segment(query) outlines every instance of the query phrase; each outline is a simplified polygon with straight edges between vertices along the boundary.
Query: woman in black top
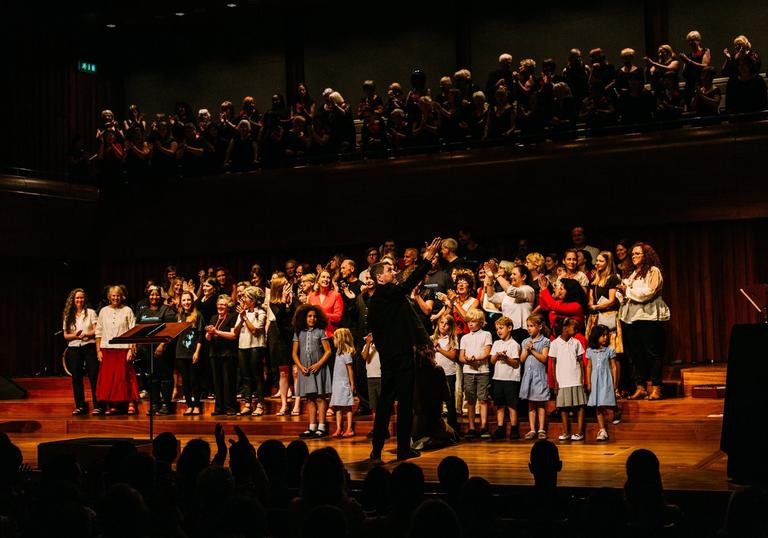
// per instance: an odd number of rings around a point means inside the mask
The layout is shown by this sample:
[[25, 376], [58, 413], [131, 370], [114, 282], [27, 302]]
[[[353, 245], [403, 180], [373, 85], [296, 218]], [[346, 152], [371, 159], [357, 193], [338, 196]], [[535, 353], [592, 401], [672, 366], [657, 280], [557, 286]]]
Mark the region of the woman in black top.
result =
[[180, 302], [181, 308], [178, 314], [177, 321], [191, 323], [184, 331], [177, 336], [175, 343], [175, 352], [176, 366], [181, 374], [183, 390], [187, 407], [184, 415], [200, 415], [203, 407], [200, 398], [199, 376], [201, 352], [205, 321], [200, 311], [196, 308], [192, 293], [186, 290], [182, 293]]
[[200, 140], [204, 151], [203, 160], [203, 168], [206, 173], [214, 173], [218, 172], [222, 169], [228, 145], [228, 142], [221, 135], [220, 125], [211, 122], [200, 136]]
[[204, 174], [204, 156], [205, 152], [203, 144], [198, 135], [196, 126], [190, 122], [185, 125], [183, 130], [184, 136], [179, 144], [178, 155], [184, 177], [194, 177]]
[[[145, 372], [154, 371], [154, 377], [150, 379], [150, 389], [152, 393], [153, 406], [149, 412], [164, 415], [170, 414], [172, 404], [174, 348], [163, 343], [154, 346], [154, 358], [150, 354], [152, 349], [150, 345], [137, 345], [137, 361], [143, 364]], [[148, 300], [149, 304], [138, 313], [136, 320], [136, 324], [167, 323], [176, 321], [176, 313], [173, 309], [162, 303], [161, 289], [157, 286], [153, 286], [149, 288]], [[153, 359], [155, 368], [150, 368], [150, 363]]]
[[147, 128], [146, 122], [143, 115], [140, 111], [137, 105], [131, 104], [128, 110], [128, 118], [123, 122], [124, 132], [127, 133], [132, 129], [136, 127], [140, 128], [143, 132], [146, 132]]
[[316, 109], [316, 104], [314, 99], [310, 96], [306, 83], [300, 82], [297, 87], [297, 93], [296, 100], [292, 106], [292, 112], [294, 116], [297, 115], [303, 116], [306, 120], [310, 120], [314, 117]]
[[217, 313], [209, 319], [209, 323], [205, 328], [205, 338], [209, 345], [209, 354], [213, 375], [214, 394], [216, 398], [214, 411], [211, 416], [224, 415], [233, 416], [237, 414], [236, 385], [237, 336], [233, 330], [238, 316], [230, 311], [231, 297], [223, 294], [218, 297], [216, 304]]
[[692, 51], [689, 55], [682, 53], [678, 56], [683, 63], [683, 76], [685, 80], [684, 97], [688, 103], [696, 91], [700, 81], [702, 70], [709, 66], [711, 61], [711, 54], [709, 48], [704, 48], [701, 44], [701, 36], [699, 32], [695, 30], [688, 33], [686, 38]]
[[726, 93], [726, 106], [727, 112], [731, 114], [738, 113], [746, 113], [764, 110], [768, 107], [768, 95], [766, 89], [766, 83], [760, 75], [755, 73], [753, 61], [749, 56], [742, 56], [738, 61], [738, 76], [728, 81]]
[[509, 91], [505, 86], [501, 86], [496, 89], [494, 97], [494, 103], [489, 111], [484, 139], [492, 141], [509, 137], [514, 132], [516, 115], [513, 107], [509, 101]]
[[712, 66], [701, 69], [701, 75], [700, 82], [695, 91], [689, 103], [689, 109], [693, 112], [700, 116], [711, 116], [718, 115], [722, 96], [721, 91], [714, 83], [715, 70]]
[[[295, 308], [291, 284], [282, 276], [275, 276], [271, 279], [269, 310], [271, 320], [268, 325], [267, 339], [271, 369], [279, 373], [278, 394], [281, 400], [281, 407], [277, 415], [287, 415], [287, 394], [290, 381], [291, 363], [291, 350], [294, 332], [292, 321]], [[298, 415], [300, 408], [300, 398], [295, 395], [293, 415]], [[297, 394], [294, 385], [294, 394]]]
[[135, 126], [128, 131], [123, 160], [125, 169], [129, 180], [138, 181], [144, 180], [148, 178], [150, 170], [150, 160], [152, 157], [152, 151], [150, 145], [145, 141], [144, 132], [139, 126]]
[[[218, 284], [215, 278], [210, 277], [203, 280], [198, 294], [199, 296], [195, 302], [195, 307], [201, 313], [202, 318], [206, 324], [216, 313], [216, 299], [219, 294], [218, 288]], [[209, 347], [207, 340], [201, 338], [202, 345], [199, 366], [199, 377], [200, 391], [207, 394], [211, 392], [212, 382], [212, 375], [210, 361], [208, 353]]]
[[478, 91], [473, 94], [473, 102], [469, 110], [469, 119], [471, 138], [474, 140], [481, 140], [485, 134], [489, 108], [486, 96], [482, 91]]
[[647, 78], [651, 85], [652, 90], [657, 93], [661, 92], [664, 88], [663, 83], [663, 78], [666, 73], [671, 72], [677, 75], [680, 68], [680, 62], [675, 58], [675, 54], [671, 46], [666, 43], [658, 47], [658, 60], [655, 61], [648, 57], [644, 58], [648, 75]]
[[178, 166], [176, 158], [176, 153], [178, 149], [178, 144], [175, 138], [171, 134], [170, 128], [166, 122], [159, 122], [157, 126], [152, 158], [152, 169], [155, 176], [164, 179], [176, 177], [178, 172]]
[[255, 167], [258, 153], [258, 149], [256, 139], [253, 135], [252, 130], [252, 124], [246, 119], [241, 119], [237, 126], [237, 134], [230, 141], [225, 158], [225, 164], [228, 169], [233, 172], [241, 172], [251, 170]]

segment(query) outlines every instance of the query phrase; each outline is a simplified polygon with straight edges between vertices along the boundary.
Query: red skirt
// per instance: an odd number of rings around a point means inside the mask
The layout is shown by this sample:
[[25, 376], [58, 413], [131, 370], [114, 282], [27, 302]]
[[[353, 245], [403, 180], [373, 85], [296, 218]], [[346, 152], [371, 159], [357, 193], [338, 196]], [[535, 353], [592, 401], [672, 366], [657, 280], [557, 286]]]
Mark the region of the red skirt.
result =
[[100, 366], [96, 390], [96, 400], [107, 402], [122, 402], [137, 401], [139, 397], [138, 383], [133, 363], [127, 361], [127, 349], [120, 349], [102, 348], [103, 359]]

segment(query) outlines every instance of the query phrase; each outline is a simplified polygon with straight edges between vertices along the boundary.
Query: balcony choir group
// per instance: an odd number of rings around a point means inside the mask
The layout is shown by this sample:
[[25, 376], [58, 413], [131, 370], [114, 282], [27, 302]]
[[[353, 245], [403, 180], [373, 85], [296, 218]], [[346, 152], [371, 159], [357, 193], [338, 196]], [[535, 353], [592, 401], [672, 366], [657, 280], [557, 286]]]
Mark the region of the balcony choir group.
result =
[[[244, 98], [238, 110], [231, 100], [224, 100], [216, 110], [201, 108], [195, 112], [189, 104], [179, 100], [172, 113], [146, 118], [137, 105], [130, 105], [126, 118], [120, 121], [111, 110], [103, 110], [96, 136], [97, 152], [89, 151], [90, 141], [81, 136], [74, 139], [68, 155], [69, 173], [75, 179], [92, 175], [90, 164], [96, 161], [98, 174], [107, 185], [122, 177], [132, 182], [242, 171], [333, 160], [341, 154], [388, 155], [401, 150], [414, 151], [429, 150], [445, 145], [458, 149], [473, 144], [503, 144], [565, 139], [574, 136], [575, 128], [584, 126], [596, 134], [614, 126], [640, 126], [656, 121], [718, 116], [723, 108], [729, 115], [768, 110], [768, 96], [761, 72], [761, 60], [746, 36], [737, 36], [730, 47], [717, 54], [702, 44], [702, 36], [695, 30], [686, 34], [687, 50], [677, 51], [663, 43], [652, 57], [639, 58], [635, 50], [626, 47], [619, 52], [620, 64], [609, 63], [607, 52], [600, 48], [589, 50], [587, 59], [580, 49], [570, 50], [565, 68], [559, 69], [550, 57], [539, 63], [528, 57], [516, 63], [511, 53], [500, 54], [498, 69], [489, 73], [483, 88], [475, 82], [468, 68], [440, 78], [438, 90], [428, 88], [426, 72], [418, 69], [411, 74], [408, 88], [396, 81], [387, 85], [386, 98], [379, 94], [374, 80], [365, 80], [357, 107], [349, 103], [336, 88], [325, 88], [317, 102], [305, 83], [299, 83], [292, 103], [276, 92], [267, 110], [261, 113], [251, 95]], [[726, 77], [725, 94], [714, 82], [716, 76]], [[359, 138], [354, 120], [361, 121]]]

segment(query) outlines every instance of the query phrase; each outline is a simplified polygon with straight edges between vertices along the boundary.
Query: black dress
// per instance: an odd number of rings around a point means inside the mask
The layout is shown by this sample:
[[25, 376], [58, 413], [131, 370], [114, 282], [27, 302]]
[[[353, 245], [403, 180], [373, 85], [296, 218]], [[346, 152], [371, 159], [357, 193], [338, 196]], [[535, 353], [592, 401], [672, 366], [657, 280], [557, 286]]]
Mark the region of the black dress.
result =
[[295, 309], [295, 303], [287, 305], [284, 303], [270, 303], [269, 307], [276, 320], [269, 324], [267, 336], [270, 362], [272, 369], [276, 370], [280, 367], [290, 366], [292, 363], [291, 351], [294, 332], [292, 320]]

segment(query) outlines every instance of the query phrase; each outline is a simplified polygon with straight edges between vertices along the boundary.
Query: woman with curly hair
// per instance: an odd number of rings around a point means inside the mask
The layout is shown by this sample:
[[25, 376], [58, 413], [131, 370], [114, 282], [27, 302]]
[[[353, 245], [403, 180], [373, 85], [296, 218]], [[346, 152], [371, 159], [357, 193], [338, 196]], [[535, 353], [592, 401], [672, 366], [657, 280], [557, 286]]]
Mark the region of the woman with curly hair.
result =
[[438, 298], [442, 299], [448, 310], [448, 312], [452, 312], [456, 323], [457, 334], [462, 335], [470, 333], [466, 318], [467, 314], [471, 309], [479, 307], [479, 303], [475, 295], [476, 289], [475, 278], [474, 274], [470, 269], [458, 269], [454, 278], [455, 286], [455, 290], [449, 290], [447, 296], [441, 294]]
[[66, 356], [67, 365], [72, 377], [72, 382], [75, 404], [73, 415], [82, 415], [87, 413], [87, 407], [85, 402], [83, 380], [83, 373], [84, 367], [89, 379], [93, 401], [93, 407], [92, 411], [93, 415], [101, 414], [103, 410], [96, 398], [96, 389], [99, 365], [96, 353], [95, 340], [95, 328], [97, 320], [96, 312], [88, 306], [87, 296], [83, 288], [75, 288], [69, 294], [63, 310], [63, 331], [64, 337], [68, 344]]
[[[645, 399], [656, 400], [661, 399], [662, 365], [666, 340], [663, 322], [670, 320], [670, 310], [662, 298], [663, 278], [660, 259], [650, 244], [642, 242], [633, 244], [631, 255], [634, 270], [630, 276], [617, 286], [617, 295], [621, 304], [619, 311], [625, 348], [632, 364], [636, 390], [630, 399]], [[653, 384], [650, 395], [646, 389], [646, 383], [649, 378]]]

